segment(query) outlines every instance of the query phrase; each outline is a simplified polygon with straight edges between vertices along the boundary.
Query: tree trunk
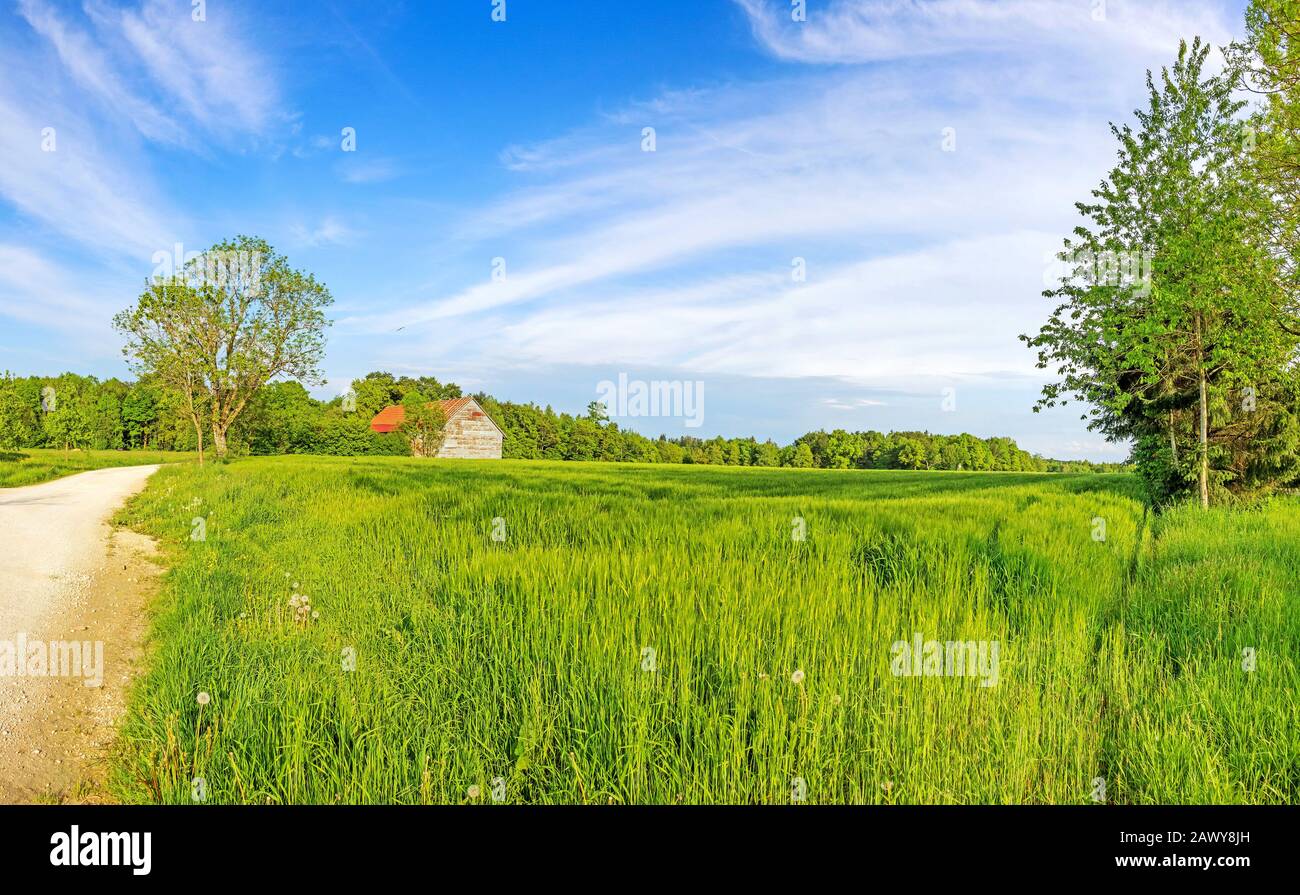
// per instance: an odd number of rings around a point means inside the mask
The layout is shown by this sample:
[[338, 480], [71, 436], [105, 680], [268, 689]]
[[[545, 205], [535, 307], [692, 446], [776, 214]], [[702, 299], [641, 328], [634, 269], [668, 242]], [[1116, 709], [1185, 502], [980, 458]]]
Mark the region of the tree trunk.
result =
[[1209, 504], [1208, 483], [1208, 413], [1206, 395], [1206, 381], [1203, 369], [1200, 373], [1200, 470], [1199, 483], [1201, 504], [1203, 508], [1208, 508]]
[[1178, 455], [1175, 420], [1175, 414], [1172, 409], [1169, 413], [1169, 434], [1172, 456], [1172, 461], [1175, 467], [1177, 467]]
[[213, 429], [213, 440], [217, 456], [219, 460], [225, 460], [227, 453], [227, 448], [226, 431], [214, 426]]
[[194, 393], [194, 381], [193, 374], [186, 370], [186, 387], [185, 391], [189, 412], [196, 431], [198, 454], [198, 462], [201, 467], [204, 462], [204, 445], [201, 413], [195, 408]]
[[203, 465], [204, 459], [204, 443], [203, 430], [200, 419], [196, 415], [192, 418], [196, 429], [197, 439], [198, 461], [199, 465]]
[[1198, 315], [1197, 322], [1197, 329], [1198, 351], [1200, 362], [1198, 366], [1199, 382], [1199, 397], [1200, 429], [1199, 433], [1200, 451], [1200, 462], [1199, 485], [1201, 507], [1206, 510], [1209, 506], [1208, 479], [1208, 421], [1207, 388], [1204, 364], [1204, 353], [1201, 344], [1201, 321]]

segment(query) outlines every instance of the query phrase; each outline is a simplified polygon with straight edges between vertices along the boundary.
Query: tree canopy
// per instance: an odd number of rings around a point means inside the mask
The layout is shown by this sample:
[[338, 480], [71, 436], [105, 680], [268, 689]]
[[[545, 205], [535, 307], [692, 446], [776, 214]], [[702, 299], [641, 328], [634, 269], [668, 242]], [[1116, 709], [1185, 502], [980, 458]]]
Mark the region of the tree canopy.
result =
[[114, 326], [127, 338], [123, 349], [135, 371], [158, 377], [184, 396], [201, 445], [204, 419], [208, 423], [218, 457], [227, 456], [229, 430], [259, 390], [273, 379], [284, 375], [313, 385], [323, 382], [318, 368], [324, 352], [324, 332], [329, 323], [323, 311], [333, 302], [328, 289], [311, 275], [296, 270], [263, 239], [241, 236], [218, 244], [187, 264], [183, 273], [151, 280], [133, 307], [117, 315]]
[[1236, 94], [1244, 71], [1235, 65], [1218, 74], [1207, 73], [1210, 46], [1198, 40], [1182, 45], [1173, 66], [1147, 76], [1148, 104], [1135, 113], [1136, 125], [1111, 126], [1118, 145], [1118, 162], [1088, 201], [1076, 204], [1083, 219], [1059, 255], [1067, 269], [1060, 286], [1044, 293], [1058, 304], [1037, 335], [1020, 337], [1038, 352], [1038, 365], [1060, 377], [1045, 387], [1035, 410], [1081, 400], [1089, 426], [1114, 440], [1133, 439], [1135, 462], [1155, 503], [1192, 493], [1205, 506], [1233, 495], [1267, 491], [1292, 484], [1300, 474], [1300, 425], [1296, 363], [1300, 340], [1294, 285], [1276, 238], [1282, 210], [1277, 190], [1259, 176], [1259, 121]]

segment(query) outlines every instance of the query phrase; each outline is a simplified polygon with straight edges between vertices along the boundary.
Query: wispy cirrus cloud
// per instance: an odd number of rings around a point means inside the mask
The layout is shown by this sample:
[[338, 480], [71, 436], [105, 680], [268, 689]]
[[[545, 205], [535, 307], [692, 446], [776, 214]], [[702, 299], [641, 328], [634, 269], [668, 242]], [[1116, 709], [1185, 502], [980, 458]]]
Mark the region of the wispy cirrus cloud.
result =
[[1041, 312], [1033, 298], [1042, 290], [1042, 259], [1057, 242], [1054, 233], [1017, 232], [948, 242], [916, 251], [832, 264], [810, 270], [807, 282], [793, 282], [789, 273], [749, 274], [645, 290], [623, 289], [612, 302], [603, 288], [594, 288], [506, 323], [493, 318], [491, 344], [505, 356], [542, 363], [584, 362], [670, 365], [701, 372], [786, 377], [834, 377], [884, 387], [938, 387], [938, 383], [980, 377], [1033, 376], [1033, 358], [1019, 346], [1015, 335], [1033, 326]]
[[198, 128], [209, 138], [228, 139], [237, 134], [259, 134], [278, 117], [279, 91], [268, 64], [251, 46], [246, 34], [249, 28], [226, 11], [195, 22], [190, 3], [145, 0], [140, 6], [119, 8], [97, 0], [87, 0], [80, 15], [43, 0], [20, 0], [18, 10], [30, 28], [52, 46], [70, 81], [115, 118], [124, 114], [147, 140], [196, 148], [191, 129]]
[[1224, 44], [1231, 32], [1225, 24], [1222, 7], [1211, 3], [1162, 0], [834, 0], [826, 7], [808, 11], [805, 20], [795, 21], [789, 4], [777, 0], [733, 0], [746, 14], [755, 36], [764, 48], [781, 59], [809, 63], [863, 63], [971, 52], [997, 52], [1021, 54], [1027, 48], [1075, 51], [1100, 49], [1112, 57], [1118, 52], [1168, 53], [1175, 49], [1179, 38], [1197, 35]]
[[49, 42], [73, 82], [108, 109], [127, 116], [139, 131], [148, 139], [163, 143], [186, 145], [191, 142], [183, 127], [157, 105], [138, 94], [118, 67], [118, 63], [89, 30], [70, 21], [55, 7], [39, 0], [21, 0], [17, 9], [34, 31]]
[[822, 404], [833, 409], [849, 411], [858, 410], [865, 408], [887, 406], [887, 402], [875, 399], [861, 398], [849, 398], [827, 397], [822, 400]]
[[[1075, 198], [1092, 184], [1096, 159], [1108, 144], [1105, 132], [1068, 117], [1052, 130], [1028, 129], [1017, 114], [1017, 103], [1046, 101], [1012, 72], [988, 74], [983, 91], [956, 79], [927, 88], [892, 72], [847, 72], [694, 92], [619, 114], [579, 142], [562, 140], [528, 150], [533, 166], [562, 174], [542, 186], [524, 188], [474, 214], [465, 229], [508, 263], [504, 282], [483, 278], [457, 293], [426, 304], [351, 322], [379, 331], [512, 308], [526, 319], [559, 315], [558, 335], [578, 323], [569, 312], [587, 290], [598, 290], [610, 308], [637, 302], [636, 279], [652, 274], [670, 279], [676, 295], [697, 297], [701, 307], [724, 306], [735, 283], [750, 283], [747, 308], [789, 285], [792, 259], [808, 258], [808, 288], [861, 260], [888, 256], [901, 250], [1019, 231], [1063, 219]], [[1033, 295], [1042, 289], [1040, 247], [1030, 263], [1016, 259]], [[703, 356], [688, 331], [673, 340], [678, 359]], [[657, 151], [640, 152], [640, 121], [657, 127]], [[822, 311], [852, 320], [864, 309], [847, 294], [843, 306]], [[952, 126], [958, 133], [958, 152], [943, 152], [942, 130]], [[587, 160], [575, 169], [563, 161], [571, 151]], [[628, 326], [632, 338], [646, 339], [649, 327]]]
[[83, 349], [97, 339], [98, 347], [102, 347], [104, 337], [110, 332], [110, 322], [102, 312], [107, 292], [104, 283], [92, 283], [73, 275], [63, 266], [24, 246], [0, 243], [0, 315], [45, 327], [56, 321], [63, 331], [74, 333]]
[[156, 246], [170, 244], [171, 226], [165, 203], [155, 188], [121, 163], [124, 154], [129, 157], [135, 150], [128, 146], [114, 145], [97, 131], [94, 123], [77, 110], [60, 103], [44, 84], [16, 74], [0, 85], [0, 195], [21, 214], [47, 228], [52, 234], [79, 242], [94, 252], [147, 258]]
[[147, 0], [136, 8], [114, 9], [97, 2], [85, 7], [106, 40], [121, 40], [150, 76], [152, 89], [208, 132], [228, 135], [240, 133], [260, 134], [280, 116], [280, 94], [269, 63], [253, 47], [248, 37], [253, 19], [237, 17], [232, 9], [214, 9], [203, 21], [194, 21], [189, 3], [166, 0]]
[[18, 0], [16, 17], [0, 30], [0, 50], [6, 58], [6, 76], [0, 84], [0, 197], [36, 229], [37, 240], [49, 243], [70, 240], [100, 259], [128, 259], [142, 268], [154, 252], [184, 238], [192, 224], [155, 177], [151, 150], [205, 152], [210, 144], [260, 136], [278, 120], [279, 91], [270, 69], [228, 9], [206, 21], [193, 21], [191, 3], [150, 0], [126, 8], [89, 0], [79, 8], [37, 0]]

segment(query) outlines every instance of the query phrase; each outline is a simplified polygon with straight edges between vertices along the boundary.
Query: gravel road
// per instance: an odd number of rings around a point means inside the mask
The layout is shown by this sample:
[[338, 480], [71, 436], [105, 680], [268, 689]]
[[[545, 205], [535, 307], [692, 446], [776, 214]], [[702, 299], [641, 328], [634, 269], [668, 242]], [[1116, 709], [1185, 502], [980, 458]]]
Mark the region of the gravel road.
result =
[[143, 487], [158, 465], [100, 469], [28, 487], [0, 489], [0, 802], [102, 800], [106, 749], [112, 743], [113, 725], [122, 709], [126, 687], [139, 660], [145, 625], [145, 605], [158, 567], [148, 559], [154, 550], [150, 540], [128, 531], [115, 531], [106, 523], [114, 511]]

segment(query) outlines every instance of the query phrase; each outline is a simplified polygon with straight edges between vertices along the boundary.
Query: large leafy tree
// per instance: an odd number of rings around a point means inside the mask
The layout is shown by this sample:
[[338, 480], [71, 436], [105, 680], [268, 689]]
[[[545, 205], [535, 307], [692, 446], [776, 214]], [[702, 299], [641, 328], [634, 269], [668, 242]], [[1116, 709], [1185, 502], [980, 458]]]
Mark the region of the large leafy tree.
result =
[[207, 423], [209, 404], [202, 373], [203, 353], [200, 333], [205, 313], [204, 301], [198, 290], [182, 276], [155, 279], [149, 283], [134, 308], [117, 315], [113, 324], [129, 338], [123, 350], [136, 371], [163, 384], [171, 393], [170, 404], [194, 429], [199, 464], [204, 461], [204, 434]]
[[[1289, 436], [1271, 440], [1252, 437], [1270, 429], [1292, 429], [1285, 398], [1288, 388], [1287, 364], [1295, 349], [1294, 320], [1279, 289], [1279, 261], [1268, 245], [1272, 197], [1255, 176], [1234, 73], [1206, 75], [1209, 47], [1198, 40], [1181, 46], [1177, 62], [1157, 77], [1147, 73], [1148, 105], [1136, 112], [1137, 126], [1111, 126], [1119, 144], [1118, 163], [1092, 196], [1077, 207], [1084, 219], [1060, 255], [1068, 267], [1059, 288], [1044, 293], [1060, 302], [1037, 336], [1021, 336], [1038, 353], [1039, 367], [1057, 370], [1059, 380], [1046, 386], [1035, 410], [1080, 400], [1086, 403], [1089, 426], [1114, 440], [1135, 439], [1138, 464], [1155, 500], [1192, 488], [1207, 507], [1213, 486], [1244, 487], [1272, 464], [1275, 478], [1294, 465], [1287, 457]], [[1275, 452], [1262, 464], [1251, 458], [1265, 448]]]
[[1272, 192], [1276, 200], [1275, 235], [1277, 247], [1286, 256], [1293, 292], [1300, 260], [1300, 0], [1252, 0], [1246, 14], [1247, 38], [1229, 47], [1228, 55], [1236, 71], [1240, 73], [1242, 86], [1263, 98], [1262, 109], [1252, 124], [1256, 158], [1260, 178]]
[[[1300, 0], [1252, 0], [1246, 14], [1247, 39], [1228, 48], [1227, 55], [1244, 88], [1264, 98], [1249, 127], [1257, 178], [1273, 201], [1268, 214], [1269, 243], [1279, 262], [1277, 286], [1270, 293], [1279, 304], [1278, 315], [1290, 336], [1300, 337]], [[1294, 351], [1275, 380], [1262, 385], [1258, 399], [1264, 412], [1249, 415], [1249, 441], [1256, 449], [1244, 463], [1238, 463], [1241, 480], [1267, 484], [1296, 483], [1294, 474], [1300, 453], [1300, 376]]]
[[228, 454], [228, 431], [260, 389], [275, 377], [288, 376], [310, 385], [323, 383], [319, 368], [324, 352], [325, 310], [333, 301], [328, 289], [309, 274], [294, 269], [263, 240], [242, 236], [219, 244], [188, 264], [183, 274], [151, 282], [134, 306], [115, 317], [115, 326], [128, 338], [124, 351], [138, 370], [156, 374], [185, 394], [186, 405], [197, 431], [206, 417], [218, 457]]

